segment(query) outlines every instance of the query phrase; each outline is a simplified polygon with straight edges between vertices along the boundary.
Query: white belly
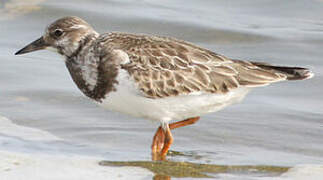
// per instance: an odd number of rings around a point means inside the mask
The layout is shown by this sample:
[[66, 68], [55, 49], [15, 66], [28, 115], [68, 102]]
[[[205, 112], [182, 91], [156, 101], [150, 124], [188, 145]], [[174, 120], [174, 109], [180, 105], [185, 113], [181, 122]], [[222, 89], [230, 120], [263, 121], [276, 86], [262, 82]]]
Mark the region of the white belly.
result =
[[227, 106], [241, 101], [251, 88], [239, 88], [226, 94], [213, 94], [209, 93], [185, 95], [155, 99], [144, 97], [137, 89], [133, 81], [129, 79], [128, 74], [122, 70], [120, 71], [118, 77], [118, 86], [116, 87], [117, 91], [109, 93], [100, 105], [107, 109], [127, 114], [129, 115], [167, 123], [172, 120], [183, 120], [192, 117], [200, 116], [209, 113], [217, 111]]

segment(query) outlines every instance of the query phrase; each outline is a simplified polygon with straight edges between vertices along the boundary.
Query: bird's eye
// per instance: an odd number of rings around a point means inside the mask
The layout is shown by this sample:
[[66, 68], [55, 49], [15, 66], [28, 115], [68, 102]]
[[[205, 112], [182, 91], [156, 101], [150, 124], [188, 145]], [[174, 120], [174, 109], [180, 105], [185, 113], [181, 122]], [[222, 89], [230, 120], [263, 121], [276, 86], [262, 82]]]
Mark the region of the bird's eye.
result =
[[64, 32], [60, 29], [56, 29], [54, 32], [54, 34], [56, 37], [60, 37], [63, 33]]

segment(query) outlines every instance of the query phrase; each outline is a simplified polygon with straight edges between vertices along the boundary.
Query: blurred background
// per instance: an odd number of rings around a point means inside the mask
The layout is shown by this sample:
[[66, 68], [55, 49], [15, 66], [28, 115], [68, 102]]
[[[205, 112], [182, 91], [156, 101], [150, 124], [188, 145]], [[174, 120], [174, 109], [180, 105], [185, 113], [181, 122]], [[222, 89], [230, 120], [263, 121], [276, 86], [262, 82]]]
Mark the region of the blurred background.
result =
[[[42, 155], [90, 156], [100, 160], [132, 162], [133, 161], [150, 161], [150, 144], [158, 124], [108, 111], [98, 107], [78, 90], [67, 71], [62, 57], [50, 51], [40, 51], [22, 56], [13, 56], [15, 52], [27, 44], [41, 36], [46, 26], [61, 17], [70, 15], [82, 17], [99, 32], [117, 31], [175, 37], [195, 44], [231, 58], [246, 60], [261, 61], [273, 64], [306, 67], [313, 70], [315, 77], [310, 80], [278, 83], [252, 91], [242, 103], [229, 107], [222, 111], [206, 115], [195, 125], [174, 130], [173, 155], [168, 157], [169, 162], [183, 162], [229, 166], [234, 165], [261, 165], [291, 167], [297, 167], [292, 172], [308, 172], [309, 177], [323, 170], [323, 53], [323, 0], [296, 0], [292, 1], [266, 0], [253, 1], [213, 0], [196, 1], [192, 0], [77, 0], [0, 0], [0, 127], [0, 157], [7, 158], [7, 162], [12, 162], [10, 157], [2, 153], [22, 153], [23, 157], [33, 158]], [[210, 177], [221, 179], [263, 179], [272, 177], [272, 173], [255, 174], [243, 170], [239, 173], [210, 173]], [[140, 175], [129, 176], [133, 179], [151, 179], [155, 176], [149, 171], [140, 171]], [[7, 172], [0, 170], [0, 177], [14, 177], [15, 171]], [[131, 168], [113, 179], [123, 178], [128, 179], [127, 173], [132, 173]], [[199, 178], [175, 176], [171, 179], [199, 179]], [[72, 166], [77, 169], [78, 165], [66, 165], [67, 170]], [[9, 165], [4, 162], [3, 167]], [[296, 173], [295, 177], [302, 176]]]

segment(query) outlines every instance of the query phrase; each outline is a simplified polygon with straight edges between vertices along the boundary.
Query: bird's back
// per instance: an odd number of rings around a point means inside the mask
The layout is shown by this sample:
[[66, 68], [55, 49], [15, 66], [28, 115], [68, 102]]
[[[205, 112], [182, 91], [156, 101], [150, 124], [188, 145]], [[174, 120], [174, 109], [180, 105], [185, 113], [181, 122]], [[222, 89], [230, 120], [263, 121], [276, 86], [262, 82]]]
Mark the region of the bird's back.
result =
[[306, 68], [273, 66], [263, 63], [233, 60], [203, 48], [198, 47], [189, 43], [172, 38], [122, 33], [110, 33], [99, 36], [99, 41], [104, 47], [108, 47], [109, 51], [121, 51], [121, 53], [113, 58], [118, 58], [122, 53], [123, 59], [126, 54], [128, 61], [120, 65], [126, 70], [146, 97], [155, 98], [161, 98], [180, 95], [197, 94], [209, 93], [216, 94], [224, 94], [241, 87], [252, 87], [263, 86], [275, 82], [285, 80], [303, 79], [310, 77], [311, 73]]

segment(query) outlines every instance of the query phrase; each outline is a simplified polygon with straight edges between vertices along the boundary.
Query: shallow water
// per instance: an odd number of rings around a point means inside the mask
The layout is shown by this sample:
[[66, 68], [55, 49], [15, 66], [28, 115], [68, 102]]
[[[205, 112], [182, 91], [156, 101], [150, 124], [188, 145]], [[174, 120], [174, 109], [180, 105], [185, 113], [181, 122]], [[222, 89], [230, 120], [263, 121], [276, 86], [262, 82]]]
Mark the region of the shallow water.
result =
[[[275, 84], [252, 91], [242, 103], [230, 107], [222, 111], [204, 116], [196, 125], [179, 129], [173, 132], [175, 140], [171, 149], [181, 154], [167, 157], [170, 162], [183, 161], [190, 163], [222, 165], [261, 165], [291, 167], [306, 164], [323, 164], [323, 63], [322, 59], [323, 31], [323, 1], [315, 0], [303, 1], [299, 0], [282, 2], [277, 0], [249, 1], [229, 1], [225, 0], [211, 1], [162, 1], [158, 0], [144, 1], [72, 0], [68, 1], [18, 0], [1, 0], [0, 8], [0, 115], [7, 117], [16, 124], [45, 131], [60, 139], [45, 141], [24, 139], [25, 135], [18, 136], [19, 141], [7, 132], [0, 131], [0, 150], [46, 153], [50, 152], [92, 155], [110, 161], [150, 161], [150, 145], [152, 137], [158, 125], [142, 119], [138, 119], [101, 109], [81, 94], [72, 81], [61, 57], [51, 52], [43, 51], [15, 57], [13, 53], [41, 35], [46, 25], [60, 17], [68, 15], [80, 16], [93, 25], [98, 32], [117, 31], [163, 35], [183, 39], [232, 58], [261, 61], [275, 64], [308, 67], [314, 71], [315, 77], [311, 80]], [[240, 177], [230, 173], [226, 176], [216, 178], [236, 179]], [[244, 175], [244, 179], [258, 177]], [[271, 177], [269, 173], [261, 177]]]

